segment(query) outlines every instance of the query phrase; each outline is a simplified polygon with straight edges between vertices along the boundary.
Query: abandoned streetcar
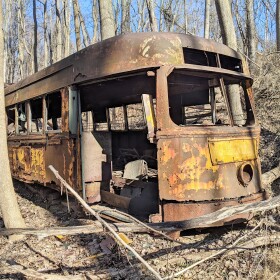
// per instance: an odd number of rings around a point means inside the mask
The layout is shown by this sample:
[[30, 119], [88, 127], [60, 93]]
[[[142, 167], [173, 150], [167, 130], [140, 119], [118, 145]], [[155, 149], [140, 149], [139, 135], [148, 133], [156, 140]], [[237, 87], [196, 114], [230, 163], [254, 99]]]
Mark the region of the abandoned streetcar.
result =
[[225, 45], [193, 36], [171, 33], [140, 33], [117, 36], [90, 46], [16, 83], [5, 88], [5, 97], [7, 117], [9, 158], [13, 177], [24, 182], [36, 183], [55, 188], [58, 182], [47, 166], [53, 165], [70, 185], [78, 191], [88, 203], [105, 202], [115, 207], [126, 209], [129, 213], [153, 222], [185, 220], [215, 211], [223, 207], [263, 200], [265, 195], [261, 185], [261, 174], [258, 150], [260, 129], [256, 121], [251, 79], [245, 62], [239, 54]]

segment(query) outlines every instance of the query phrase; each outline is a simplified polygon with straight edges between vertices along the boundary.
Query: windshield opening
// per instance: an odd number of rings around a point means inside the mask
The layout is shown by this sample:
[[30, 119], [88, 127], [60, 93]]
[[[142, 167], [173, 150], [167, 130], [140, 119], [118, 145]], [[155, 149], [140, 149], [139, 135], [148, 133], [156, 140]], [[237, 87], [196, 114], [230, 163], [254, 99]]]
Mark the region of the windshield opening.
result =
[[[211, 78], [204, 73], [196, 76], [190, 75], [185, 71], [179, 70], [174, 70], [168, 77], [168, 87], [169, 113], [171, 118], [174, 123], [180, 126], [197, 125], [234, 125], [243, 126], [248, 124], [248, 112], [251, 111], [251, 107], [246, 88], [242, 86], [241, 81], [238, 83], [227, 80], [223, 78], [211, 77]], [[236, 106], [238, 107], [240, 113], [237, 115], [232, 115]], [[252, 123], [250, 119], [250, 124]]]

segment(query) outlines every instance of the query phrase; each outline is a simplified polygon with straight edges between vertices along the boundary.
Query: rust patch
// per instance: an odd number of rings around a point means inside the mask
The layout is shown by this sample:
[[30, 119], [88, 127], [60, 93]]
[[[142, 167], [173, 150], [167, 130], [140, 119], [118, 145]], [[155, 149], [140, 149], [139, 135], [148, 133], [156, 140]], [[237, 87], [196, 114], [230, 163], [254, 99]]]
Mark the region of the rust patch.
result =
[[[185, 204], [179, 203], [167, 203], [163, 204], [163, 222], [172, 221], [182, 221], [198, 217], [207, 214], [214, 212], [224, 207], [231, 206], [239, 205], [245, 203], [250, 203], [260, 201], [266, 199], [265, 193], [261, 192], [253, 195], [242, 198], [225, 201], [212, 201], [197, 203], [189, 203]], [[248, 219], [250, 214], [246, 214], [244, 215], [237, 215], [219, 222], [211, 225], [207, 225], [207, 227], [212, 226], [220, 226], [238, 219]]]
[[162, 155], [160, 161], [161, 159], [162, 164], [166, 164], [169, 160], [173, 159], [176, 155], [176, 153], [174, 149], [172, 148], [170, 148], [171, 141], [167, 141], [163, 143], [162, 148]]
[[61, 116], [62, 122], [61, 126], [62, 132], [68, 132], [69, 130], [69, 95], [68, 88], [66, 87], [61, 90], [62, 106], [62, 111]]

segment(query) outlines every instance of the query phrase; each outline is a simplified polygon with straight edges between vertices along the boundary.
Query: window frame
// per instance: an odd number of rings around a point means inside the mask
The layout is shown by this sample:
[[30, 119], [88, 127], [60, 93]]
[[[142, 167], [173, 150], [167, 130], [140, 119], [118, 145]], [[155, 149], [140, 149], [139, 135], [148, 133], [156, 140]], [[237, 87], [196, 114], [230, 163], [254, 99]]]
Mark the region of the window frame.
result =
[[59, 94], [61, 98], [61, 108], [60, 106], [61, 113], [61, 117], [60, 117], [62, 120], [62, 108], [63, 106], [62, 93], [60, 89], [57, 93], [57, 90], [56, 92], [48, 93], [44, 95], [44, 99], [45, 101], [43, 103], [43, 113], [45, 110], [44, 118], [45, 116], [44, 128], [46, 136], [48, 134], [62, 133], [62, 123], [59, 129], [53, 130], [54, 129], [50, 130], [47, 129], [48, 117], [47, 99], [48, 96], [54, 94]]

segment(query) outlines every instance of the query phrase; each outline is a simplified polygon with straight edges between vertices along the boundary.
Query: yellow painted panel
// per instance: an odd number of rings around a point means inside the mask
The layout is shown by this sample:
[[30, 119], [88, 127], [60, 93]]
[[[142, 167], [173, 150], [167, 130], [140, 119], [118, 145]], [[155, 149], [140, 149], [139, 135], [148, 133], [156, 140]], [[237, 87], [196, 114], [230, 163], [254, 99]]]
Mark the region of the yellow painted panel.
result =
[[213, 165], [216, 165], [226, 163], [242, 161], [252, 160], [257, 158], [257, 139], [230, 139], [228, 140], [210, 140], [208, 141], [211, 158]]

